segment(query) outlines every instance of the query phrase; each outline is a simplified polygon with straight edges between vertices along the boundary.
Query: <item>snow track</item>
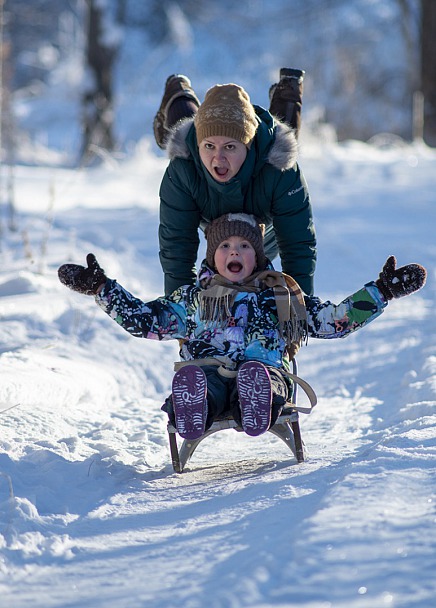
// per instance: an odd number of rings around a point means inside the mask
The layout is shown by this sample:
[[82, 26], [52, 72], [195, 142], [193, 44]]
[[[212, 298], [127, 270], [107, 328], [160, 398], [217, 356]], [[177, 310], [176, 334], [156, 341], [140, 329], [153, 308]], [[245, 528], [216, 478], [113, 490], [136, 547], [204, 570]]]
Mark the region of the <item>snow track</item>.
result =
[[[27, 257], [21, 233], [6, 233], [0, 258], [0, 597], [7, 608], [57, 608], [228, 607], [371, 608], [378, 607], [429, 608], [435, 596], [435, 434], [436, 373], [434, 203], [434, 153], [422, 147], [381, 152], [363, 144], [334, 146], [324, 162], [307, 150], [302, 162], [314, 203], [319, 244], [316, 290], [319, 297], [339, 300], [378, 274], [388, 254], [395, 253], [400, 264], [421, 261], [429, 270], [428, 285], [418, 294], [390, 304], [380, 320], [345, 340], [313, 341], [299, 354], [299, 371], [316, 389], [320, 401], [310, 417], [301, 415], [301, 428], [310, 458], [298, 466], [282, 442], [270, 434], [255, 439], [226, 430], [201, 443], [183, 475], [173, 474], [167, 442], [165, 416], [159, 409], [170, 389], [176, 345], [133, 339], [97, 309], [92, 299], [69, 292], [57, 282], [56, 267], [69, 260], [80, 264], [92, 250], [105, 270], [137, 295], [151, 300], [163, 291], [157, 255], [157, 197], [141, 199], [141, 184], [147, 180], [147, 158], [127, 160], [110, 178], [103, 168], [75, 175], [74, 171], [17, 167], [18, 222], [27, 235]], [[53, 179], [65, 195], [56, 198], [46, 249], [40, 247], [47, 232], [46, 183]], [[150, 191], [158, 193], [157, 162], [149, 152], [153, 183], [146, 182]], [[112, 199], [112, 183], [122, 181], [124, 198]], [[327, 193], [324, 188], [327, 172], [330, 186], [338, 185]]]

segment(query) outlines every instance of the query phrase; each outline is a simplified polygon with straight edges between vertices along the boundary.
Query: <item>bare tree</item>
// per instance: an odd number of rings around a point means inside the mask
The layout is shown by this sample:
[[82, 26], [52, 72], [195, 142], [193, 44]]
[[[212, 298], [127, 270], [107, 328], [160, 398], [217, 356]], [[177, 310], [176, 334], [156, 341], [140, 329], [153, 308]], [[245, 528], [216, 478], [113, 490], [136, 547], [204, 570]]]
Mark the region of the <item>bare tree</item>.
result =
[[87, 37], [87, 47], [86, 56], [89, 72], [89, 88], [85, 91], [83, 100], [84, 114], [84, 139], [82, 151], [82, 160], [87, 161], [98, 156], [100, 150], [110, 151], [114, 149], [113, 122], [113, 107], [112, 70], [117, 52], [117, 46], [109, 38], [105, 29], [105, 4], [97, 0], [86, 0], [88, 12]]
[[[4, 10], [5, 0], [0, 0], [0, 212], [2, 203], [6, 202], [8, 217], [7, 225], [10, 230], [16, 230], [15, 215], [15, 135], [14, 131], [15, 123], [13, 116], [11, 97], [11, 81], [12, 77], [11, 54], [11, 42], [9, 36], [5, 35], [4, 23], [5, 15]], [[2, 229], [1, 218], [0, 219], [0, 241]]]
[[436, 4], [435, 0], [421, 0], [422, 13], [421, 18], [421, 88], [424, 98], [424, 129], [423, 136], [426, 143], [431, 146], [436, 146]]

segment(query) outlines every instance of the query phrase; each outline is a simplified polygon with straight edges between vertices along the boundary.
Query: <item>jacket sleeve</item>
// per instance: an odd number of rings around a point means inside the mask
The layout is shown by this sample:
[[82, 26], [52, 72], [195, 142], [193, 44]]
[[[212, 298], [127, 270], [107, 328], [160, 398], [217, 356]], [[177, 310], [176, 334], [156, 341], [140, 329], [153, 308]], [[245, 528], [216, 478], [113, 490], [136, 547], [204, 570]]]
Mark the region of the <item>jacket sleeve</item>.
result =
[[176, 159], [171, 161], [166, 171], [161, 184], [160, 193], [159, 256], [164, 275], [166, 296], [170, 294], [182, 285], [194, 285], [196, 278], [196, 262], [199, 244], [198, 230], [200, 223], [200, 212], [193, 194], [188, 187], [189, 181], [186, 160]]
[[132, 336], [158, 340], [179, 339], [185, 337], [186, 313], [183, 297], [183, 290], [181, 289], [174, 293], [171, 298], [162, 297], [146, 303], [132, 295], [114, 280], [108, 279], [102, 291], [95, 297], [97, 305]]
[[373, 281], [355, 293], [345, 299], [339, 304], [334, 304], [329, 301], [323, 302], [317, 297], [306, 297], [306, 302], [308, 326], [308, 333], [310, 337], [329, 339], [345, 337], [368, 324], [380, 315], [387, 304]]
[[273, 217], [273, 223], [283, 271], [293, 277], [299, 284], [302, 290], [308, 295], [313, 295], [313, 279], [316, 263], [316, 236], [310, 199], [306, 183], [300, 168], [296, 164], [293, 168], [283, 172], [277, 182], [274, 193], [274, 198], [271, 209]]

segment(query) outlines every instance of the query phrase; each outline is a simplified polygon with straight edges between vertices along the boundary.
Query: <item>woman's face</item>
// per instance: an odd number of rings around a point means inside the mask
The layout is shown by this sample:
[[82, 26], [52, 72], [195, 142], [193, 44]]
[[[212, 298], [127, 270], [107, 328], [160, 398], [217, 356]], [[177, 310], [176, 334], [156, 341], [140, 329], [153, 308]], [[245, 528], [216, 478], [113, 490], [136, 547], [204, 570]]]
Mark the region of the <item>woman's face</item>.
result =
[[247, 155], [247, 147], [239, 141], [223, 136], [211, 136], [202, 140], [199, 146], [199, 154], [202, 162], [207, 170], [216, 181], [222, 183], [228, 182], [231, 179], [238, 173]]

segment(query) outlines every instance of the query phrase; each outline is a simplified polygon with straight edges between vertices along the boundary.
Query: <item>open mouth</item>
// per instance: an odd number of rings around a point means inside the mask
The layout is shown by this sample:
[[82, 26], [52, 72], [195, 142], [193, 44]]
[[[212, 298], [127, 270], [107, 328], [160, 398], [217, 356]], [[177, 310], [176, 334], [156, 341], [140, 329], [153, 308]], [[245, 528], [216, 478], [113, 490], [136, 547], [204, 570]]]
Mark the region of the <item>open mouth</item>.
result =
[[239, 262], [235, 261], [236, 262], [230, 262], [227, 267], [228, 270], [232, 273], [238, 273], [243, 269], [243, 265]]
[[223, 178], [224, 178], [228, 175], [229, 171], [227, 168], [223, 167], [215, 167], [214, 170], [218, 177]]

